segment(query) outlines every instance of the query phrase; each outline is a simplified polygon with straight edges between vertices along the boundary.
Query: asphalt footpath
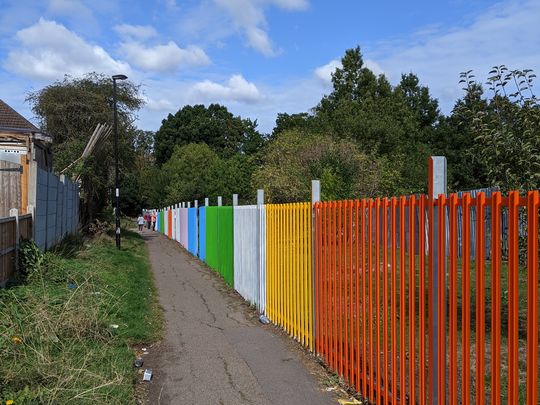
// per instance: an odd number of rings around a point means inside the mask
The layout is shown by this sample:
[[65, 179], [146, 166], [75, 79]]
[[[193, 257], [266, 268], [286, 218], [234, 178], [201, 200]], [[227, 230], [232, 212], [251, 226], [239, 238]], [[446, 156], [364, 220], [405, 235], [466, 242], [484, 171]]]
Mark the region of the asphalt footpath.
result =
[[209, 268], [183, 250], [177, 243], [149, 230], [143, 230], [143, 236], [146, 240], [155, 281], [159, 294], [159, 301], [164, 310], [166, 328], [162, 342], [148, 349], [144, 367], [152, 368], [153, 374], [152, 381], [146, 384], [145, 402], [152, 404], [214, 404], [218, 405], [265, 404], [287, 405], [300, 404], [337, 404], [337, 400], [322, 385], [324, 374], [321, 367], [295, 343], [281, 333], [272, 325], [263, 325], [258, 321], [257, 314]]

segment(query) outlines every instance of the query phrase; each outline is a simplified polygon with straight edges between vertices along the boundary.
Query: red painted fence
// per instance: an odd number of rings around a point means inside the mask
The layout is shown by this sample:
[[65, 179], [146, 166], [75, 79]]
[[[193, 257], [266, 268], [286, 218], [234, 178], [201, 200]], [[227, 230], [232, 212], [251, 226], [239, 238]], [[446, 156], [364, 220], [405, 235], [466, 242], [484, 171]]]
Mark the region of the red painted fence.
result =
[[[433, 199], [423, 196], [315, 203], [315, 286], [316, 322], [315, 349], [325, 362], [370, 402], [377, 404], [434, 403], [432, 392], [438, 392], [438, 404], [526, 403], [532, 405], [539, 404], [538, 354], [539, 304], [538, 251], [538, 213], [540, 202], [538, 190], [521, 197], [516, 191], [503, 198], [499, 192], [487, 199], [482, 192], [472, 199], [467, 193], [461, 198], [454, 194]], [[458, 258], [457, 209], [462, 211], [462, 257]], [[469, 216], [476, 209], [476, 238], [471, 241]], [[501, 229], [501, 210], [507, 210], [510, 218], [508, 229]], [[489, 236], [491, 242], [491, 262], [484, 259], [484, 243]], [[519, 237], [519, 220], [527, 221], [527, 236]], [[508, 238], [509, 248], [507, 257], [501, 256], [501, 240]], [[491, 213], [491, 226], [485, 227], [484, 214]], [[473, 243], [478, 256], [473, 260], [469, 255]], [[438, 373], [433, 373], [435, 357], [439, 359]], [[440, 270], [437, 285], [434, 285], [436, 267]], [[449, 227], [449, 241], [445, 235]]]

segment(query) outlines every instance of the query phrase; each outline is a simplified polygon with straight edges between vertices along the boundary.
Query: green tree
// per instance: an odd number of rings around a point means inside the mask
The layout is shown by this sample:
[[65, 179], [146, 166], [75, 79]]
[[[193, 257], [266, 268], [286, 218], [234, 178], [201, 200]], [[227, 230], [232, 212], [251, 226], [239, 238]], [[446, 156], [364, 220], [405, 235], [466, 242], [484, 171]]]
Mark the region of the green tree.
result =
[[322, 183], [322, 198], [326, 200], [380, 196], [389, 192], [394, 186], [392, 182], [396, 175], [386, 160], [363, 153], [354, 142], [325, 135], [308, 134], [297, 130], [291, 130], [280, 133], [268, 147], [261, 167], [256, 170], [253, 177], [255, 187], [264, 189], [269, 202], [293, 202], [309, 200], [311, 183], [311, 179], [320, 179]]
[[[67, 76], [40, 90], [30, 93], [27, 98], [40, 122], [41, 128], [53, 137], [54, 166], [57, 170], [61, 170], [80, 157], [91, 135], [98, 124], [112, 124], [113, 118], [112, 81], [108, 76], [92, 73], [80, 78], [74, 78]], [[113, 157], [112, 152], [112, 138], [106, 143], [100, 145], [99, 151], [73, 167], [67, 171], [68, 175], [80, 177], [82, 183], [83, 211], [83, 221], [91, 220], [95, 214], [103, 209], [108, 202], [108, 192], [112, 184]], [[134, 143], [134, 124], [136, 111], [144, 104], [139, 94], [139, 87], [129, 81], [118, 82], [117, 98], [118, 102], [119, 156], [121, 177], [132, 170], [135, 152]]]
[[[504, 191], [538, 189], [540, 185], [540, 104], [532, 89], [535, 76], [531, 70], [510, 70], [502, 65], [492, 68], [487, 83], [492, 93], [490, 98], [472, 103], [462, 103], [454, 112], [469, 121], [474, 140], [473, 151], [480, 165], [484, 168], [488, 185], [498, 187]], [[469, 71], [461, 74], [461, 82], [465, 84], [465, 91], [478, 97], [482, 95], [481, 88]]]
[[176, 145], [182, 146], [192, 143], [205, 143], [221, 157], [229, 157], [238, 152], [246, 152], [252, 153], [260, 147], [259, 145], [263, 140], [262, 136], [256, 131], [256, 121], [244, 120], [230, 113], [224, 105], [212, 104], [207, 107], [203, 105], [185, 106], [174, 115], [170, 114], [163, 122], [156, 134], [155, 143], [155, 152], [156, 162], [160, 165], [165, 163], [170, 157]]
[[165, 204], [172, 204], [184, 201], [201, 200], [212, 195], [218, 187], [220, 171], [222, 164], [220, 157], [207, 145], [203, 143], [197, 144], [193, 143], [182, 146], [176, 146], [171, 157], [162, 167], [163, 176], [167, 179], [167, 183], [165, 187]]
[[392, 164], [398, 176], [393, 194], [421, 192], [426, 189], [427, 159], [430, 153], [428, 140], [438, 117], [437, 102], [431, 98], [426, 87], [420, 86], [417, 77], [411, 74], [403, 76], [401, 83], [394, 88], [383, 75], [376, 76], [371, 70], [365, 67], [359, 47], [346, 51], [341, 61], [341, 66], [332, 74], [333, 91], [323, 98], [315, 110], [315, 128], [336, 137], [353, 140], [364, 153], [384, 158]]
[[298, 129], [303, 130], [307, 130], [312, 129], [313, 125], [313, 115], [306, 113], [286, 114], [288, 113], [277, 113], [276, 124], [272, 132], [272, 137], [275, 137], [281, 133], [288, 130]]

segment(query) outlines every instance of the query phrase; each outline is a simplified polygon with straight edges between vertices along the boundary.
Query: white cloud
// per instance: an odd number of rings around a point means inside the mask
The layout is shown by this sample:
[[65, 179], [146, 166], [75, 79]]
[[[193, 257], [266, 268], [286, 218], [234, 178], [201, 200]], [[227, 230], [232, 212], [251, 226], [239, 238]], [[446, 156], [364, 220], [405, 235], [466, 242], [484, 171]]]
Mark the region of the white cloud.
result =
[[115, 31], [125, 38], [132, 38], [144, 40], [150, 38], [157, 36], [157, 31], [151, 26], [134, 25], [126, 24], [122, 24], [114, 27]]
[[60, 24], [41, 18], [36, 24], [17, 32], [16, 37], [19, 44], [9, 52], [4, 67], [13, 72], [33, 79], [58, 79], [67, 74], [75, 76], [80, 76], [93, 71], [100, 73], [112, 74], [117, 73], [130, 73], [130, 68], [128, 64], [114, 59], [100, 46], [90, 44], [80, 37]]
[[174, 71], [180, 68], [209, 65], [210, 59], [202, 49], [196, 46], [190, 46], [186, 48], [180, 48], [175, 42], [171, 41], [166, 44], [149, 47], [137, 42], [126, 42], [121, 44], [120, 50], [127, 60], [136, 66], [146, 71], [165, 72], [169, 71]]
[[148, 98], [147, 96], [146, 100], [145, 107], [153, 111], [172, 111], [174, 108], [173, 104], [169, 100], [162, 98], [155, 100], [157, 99]]
[[540, 13], [540, 3], [536, 0], [508, 1], [499, 3], [475, 18], [467, 25], [451, 27], [445, 30], [431, 30], [421, 34], [416, 33], [409, 38], [389, 43], [375, 44], [370, 55], [374, 56], [394, 82], [399, 81], [401, 73], [415, 72], [424, 84], [429, 86], [432, 95], [439, 98], [443, 112], [449, 113], [456, 99], [462, 95], [461, 87], [458, 83], [460, 72], [472, 69], [479, 80], [484, 81], [490, 68], [495, 65], [505, 64], [511, 69], [531, 68], [537, 71], [540, 69], [540, 58], [538, 43], [540, 36], [540, 25], [537, 20]]
[[283, 9], [297, 11], [306, 9], [309, 6], [307, 0], [268, 0], [264, 1], [256, 0], [214, 0], [214, 2], [228, 13], [238, 29], [243, 32], [249, 46], [266, 56], [274, 56], [280, 53], [280, 50], [275, 48], [267, 32], [267, 24], [264, 12], [265, 7], [272, 6], [276, 6]]
[[326, 84], [331, 84], [331, 76], [336, 70], [336, 69], [341, 67], [341, 62], [335, 58], [326, 64], [315, 69], [314, 73], [317, 78]]
[[237, 74], [230, 77], [226, 84], [220, 84], [209, 80], [205, 80], [192, 85], [191, 92], [193, 98], [205, 101], [227, 101], [250, 102], [258, 101], [262, 98], [260, 93], [255, 84], [247, 81], [242, 75]]
[[[314, 73], [316, 77], [320, 80], [326, 85], [332, 84], [332, 75], [337, 69], [342, 67], [341, 60], [334, 59], [326, 64], [315, 69]], [[376, 75], [382, 74], [383, 71], [379, 64], [374, 61], [369, 59], [364, 59], [364, 66], [372, 71]]]

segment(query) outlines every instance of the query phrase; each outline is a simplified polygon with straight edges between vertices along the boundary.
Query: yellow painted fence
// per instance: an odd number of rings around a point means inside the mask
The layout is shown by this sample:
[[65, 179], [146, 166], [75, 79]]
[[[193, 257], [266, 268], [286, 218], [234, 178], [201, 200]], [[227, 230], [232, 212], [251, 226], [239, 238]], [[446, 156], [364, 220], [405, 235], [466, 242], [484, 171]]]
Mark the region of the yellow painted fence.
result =
[[289, 334], [312, 351], [314, 342], [313, 331], [312, 228], [312, 208], [311, 203], [296, 203], [292, 204], [270, 204], [266, 206], [266, 253], [267, 257], [266, 278], [266, 315], [274, 323], [280, 326]]

